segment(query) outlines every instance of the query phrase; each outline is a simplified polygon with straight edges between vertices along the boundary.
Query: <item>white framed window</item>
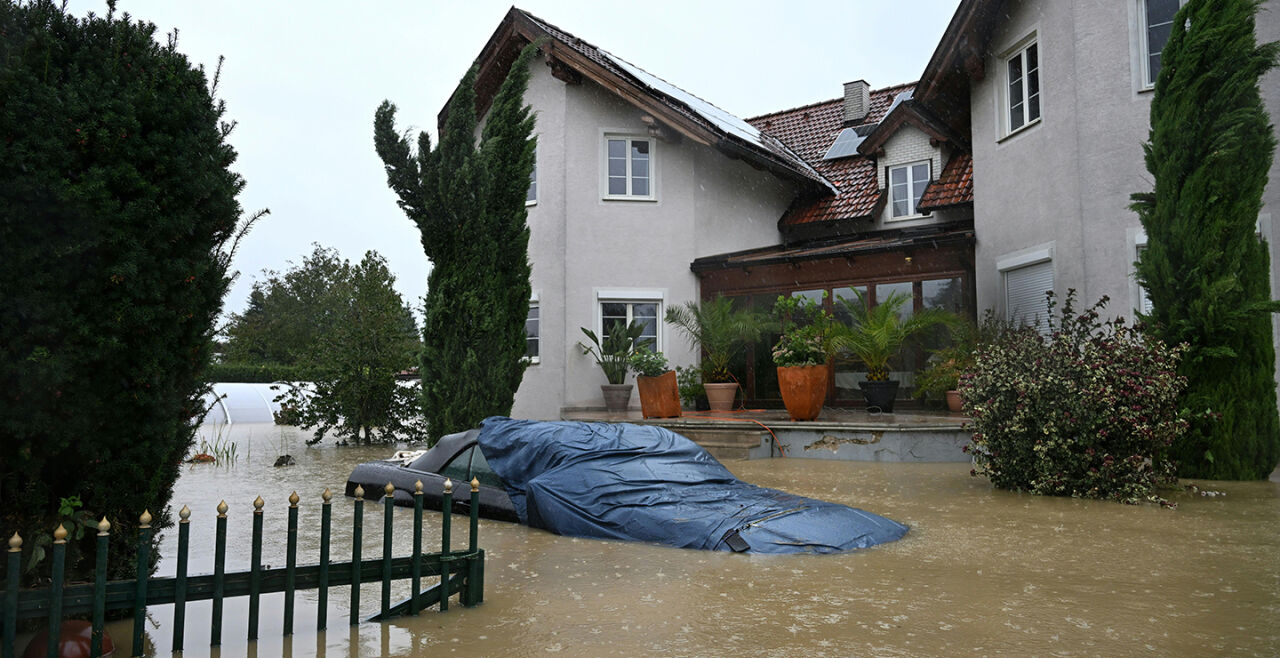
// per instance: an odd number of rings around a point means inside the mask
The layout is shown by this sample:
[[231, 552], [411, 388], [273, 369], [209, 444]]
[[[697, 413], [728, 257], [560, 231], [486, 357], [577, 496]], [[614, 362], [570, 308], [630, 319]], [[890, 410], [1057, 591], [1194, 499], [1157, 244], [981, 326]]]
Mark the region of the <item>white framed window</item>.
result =
[[654, 140], [647, 137], [616, 135], [605, 135], [604, 148], [603, 196], [607, 199], [651, 200], [655, 198], [654, 189]]
[[1054, 290], [1053, 249], [1051, 245], [1032, 249], [997, 261], [997, 270], [1001, 272], [1004, 286], [1004, 308], [1006, 320], [1017, 323], [1036, 325], [1043, 333], [1048, 331], [1047, 321], [1049, 317], [1047, 291]]
[[530, 177], [529, 186], [527, 191], [526, 206], [536, 205], [538, 199], [537, 190], [537, 185], [538, 155], [537, 148], [535, 145], [534, 154], [534, 159], [533, 166], [530, 173]]
[[598, 316], [601, 342], [605, 341], [615, 326], [627, 326], [633, 321], [643, 326], [643, 331], [636, 344], [646, 346], [651, 350], [657, 352], [662, 350], [660, 323], [663, 305], [660, 295], [652, 295], [644, 297], [637, 297], [617, 295], [600, 295], [598, 305]]
[[540, 363], [540, 304], [536, 297], [530, 301], [528, 315], [526, 321], [526, 352], [525, 357], [531, 363], [535, 364]]
[[1182, 0], [1139, 0], [1140, 10], [1141, 31], [1143, 80], [1144, 88], [1149, 89], [1153, 87], [1161, 66], [1161, 54], [1170, 36], [1174, 17], [1182, 4]]
[[890, 195], [891, 218], [903, 218], [917, 216], [921, 214], [918, 210], [918, 204], [925, 189], [930, 180], [931, 161], [924, 161], [901, 166], [892, 167], [888, 168], [888, 180]]
[[1012, 134], [1039, 121], [1041, 114], [1040, 62], [1037, 42], [1034, 34], [1004, 57], [1004, 113], [1006, 117], [1005, 134]]

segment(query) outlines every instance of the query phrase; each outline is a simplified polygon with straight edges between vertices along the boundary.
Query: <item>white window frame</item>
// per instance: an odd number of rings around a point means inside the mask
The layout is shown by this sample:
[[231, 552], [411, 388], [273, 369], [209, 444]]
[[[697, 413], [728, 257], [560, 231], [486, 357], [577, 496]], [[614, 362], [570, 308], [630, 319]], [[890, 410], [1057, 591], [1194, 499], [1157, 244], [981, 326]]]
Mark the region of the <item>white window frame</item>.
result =
[[[529, 303], [530, 310], [539, 309], [538, 317], [535, 319], [538, 327], [538, 336], [533, 339], [538, 346], [538, 355], [531, 356], [527, 354], [527, 346], [526, 349], [526, 354], [524, 358], [530, 365], [538, 365], [541, 361], [540, 357], [542, 344], [541, 343], [542, 328], [539, 295], [535, 292], [531, 297]], [[526, 323], [530, 320], [527, 316]]]
[[535, 144], [533, 166], [530, 173], [530, 183], [526, 197], [526, 206], [535, 206], [538, 202], [538, 182], [537, 178], [538, 164], [538, 149]]
[[[1148, 23], [1148, 15], [1147, 11], [1149, 0], [1137, 0], [1137, 25], [1139, 49], [1137, 54], [1139, 61], [1141, 91], [1154, 90], [1155, 78], [1151, 75], [1150, 66], [1150, 51], [1149, 32], [1151, 27]], [[1179, 8], [1184, 5], [1186, 0], [1179, 0]]]
[[[638, 201], [656, 201], [656, 182], [657, 176], [656, 139], [643, 135], [616, 133], [603, 133], [601, 141], [601, 162], [600, 189], [602, 199], [609, 200]], [[615, 140], [625, 140], [626, 165], [625, 170], [626, 194], [609, 194], [609, 167], [610, 163], [609, 142]], [[633, 160], [631, 156], [632, 142], [641, 141], [648, 143], [648, 193], [643, 195], [633, 194], [632, 189], [634, 181], [633, 172]]]
[[[922, 197], [925, 189], [932, 180], [932, 159], [887, 167], [885, 181], [889, 194], [889, 221], [898, 221], [916, 218], [924, 216], [917, 207], [918, 199]], [[901, 169], [906, 170], [907, 178], [907, 214], [895, 215], [893, 172]], [[917, 165], [926, 165], [926, 175], [923, 181], [915, 181], [911, 175]], [[919, 197], [915, 196], [914, 191], [918, 183], [920, 193]]]
[[655, 352], [664, 352], [664, 337], [665, 291], [654, 289], [596, 289], [595, 307], [593, 312], [597, 335], [603, 340], [605, 334], [603, 312], [603, 303], [621, 303], [627, 305], [627, 319], [628, 323], [634, 319], [633, 308], [634, 304], [652, 303], [657, 305], [656, 313], [655, 344]]
[[[1038, 33], [1033, 31], [999, 57], [1000, 75], [1000, 91], [997, 96], [1000, 100], [1001, 131], [998, 133], [1005, 137], [1012, 136], [1040, 123], [1044, 114], [1043, 53], [1039, 46]], [[1013, 128], [1013, 113], [1014, 100], [1010, 94], [1009, 63], [1015, 59], [1020, 59], [1022, 65], [1021, 108], [1023, 122], [1019, 127]], [[1027, 66], [1027, 51], [1033, 46], [1036, 50], [1036, 68], [1037, 89], [1035, 95], [1038, 101], [1037, 114], [1033, 119], [1030, 115], [1030, 96], [1027, 92], [1027, 80], [1029, 72]]]

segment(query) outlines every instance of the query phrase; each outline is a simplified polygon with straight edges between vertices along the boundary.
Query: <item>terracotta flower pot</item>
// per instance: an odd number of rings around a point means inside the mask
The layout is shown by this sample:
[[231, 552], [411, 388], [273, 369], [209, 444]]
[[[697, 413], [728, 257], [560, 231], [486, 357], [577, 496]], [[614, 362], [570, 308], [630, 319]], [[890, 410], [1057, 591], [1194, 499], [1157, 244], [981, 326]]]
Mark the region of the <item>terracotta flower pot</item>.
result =
[[605, 402], [606, 410], [611, 413], [623, 413], [627, 411], [631, 395], [632, 385], [628, 384], [615, 385], [609, 384], [601, 385], [602, 392]]
[[639, 392], [643, 418], [669, 418], [681, 416], [681, 409], [678, 386], [675, 371], [669, 371], [659, 376], [653, 377], [638, 376], [636, 379]]
[[704, 383], [704, 387], [709, 405], [711, 411], [732, 411], [738, 385], [735, 381], [728, 383]]
[[958, 390], [949, 390], [945, 392], [947, 405], [950, 412], [959, 412], [963, 411], [963, 403], [960, 394]]
[[824, 365], [814, 365], [810, 366], [799, 366], [777, 367], [777, 375], [782, 398], [792, 421], [808, 421], [816, 419], [821, 412], [827, 391], [828, 379], [828, 368]]

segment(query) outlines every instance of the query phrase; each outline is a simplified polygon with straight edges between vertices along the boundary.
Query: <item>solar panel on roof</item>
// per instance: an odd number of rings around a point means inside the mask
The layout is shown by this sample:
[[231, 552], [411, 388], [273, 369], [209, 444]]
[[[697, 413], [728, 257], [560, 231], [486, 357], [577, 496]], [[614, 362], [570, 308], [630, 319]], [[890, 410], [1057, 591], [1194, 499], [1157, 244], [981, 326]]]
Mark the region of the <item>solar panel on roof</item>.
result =
[[852, 156], [858, 154], [857, 149], [865, 138], [857, 133], [853, 128], [844, 128], [839, 134], [823, 158], [827, 160]]

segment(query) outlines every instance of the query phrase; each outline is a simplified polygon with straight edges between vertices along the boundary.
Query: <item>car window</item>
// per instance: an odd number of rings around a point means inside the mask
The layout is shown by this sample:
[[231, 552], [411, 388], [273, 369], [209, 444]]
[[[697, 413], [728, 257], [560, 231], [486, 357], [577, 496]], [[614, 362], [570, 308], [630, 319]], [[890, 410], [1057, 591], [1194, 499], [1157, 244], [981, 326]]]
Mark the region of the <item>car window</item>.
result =
[[469, 482], [471, 478], [468, 475], [470, 469], [471, 455], [475, 450], [475, 446], [471, 446], [457, 454], [440, 472], [440, 474], [454, 481], [455, 487], [460, 486], [464, 482]]
[[502, 488], [504, 486], [501, 479], [489, 466], [481, 450], [475, 450], [472, 465], [472, 476], [477, 479], [482, 485]]

